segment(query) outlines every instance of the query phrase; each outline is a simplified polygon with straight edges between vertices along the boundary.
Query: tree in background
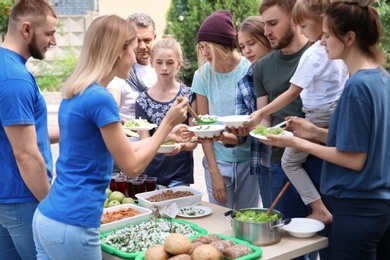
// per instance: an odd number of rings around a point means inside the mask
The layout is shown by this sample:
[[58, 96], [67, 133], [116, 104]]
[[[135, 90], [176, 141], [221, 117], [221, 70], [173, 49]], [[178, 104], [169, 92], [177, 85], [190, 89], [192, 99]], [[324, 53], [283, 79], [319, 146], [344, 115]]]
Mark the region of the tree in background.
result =
[[[170, 8], [167, 15], [168, 26], [164, 33], [175, 35], [180, 43], [186, 58], [189, 64], [188, 68], [183, 68], [182, 73], [184, 84], [191, 85], [194, 72], [197, 68], [196, 38], [197, 32], [202, 22], [212, 13], [217, 10], [229, 10], [232, 14], [234, 23], [236, 27], [247, 17], [253, 15], [258, 15], [258, 9], [262, 0], [244, 0], [240, 1], [232, 0], [172, 0]], [[382, 25], [384, 29], [384, 36], [381, 45], [387, 55], [390, 64], [390, 0], [380, 0], [375, 6], [379, 12]], [[387, 69], [390, 70], [390, 65]]]
[[[376, 5], [376, 8], [378, 11], [383, 29], [383, 38], [381, 42], [381, 46], [386, 54], [388, 59], [388, 63], [390, 63], [390, 0], [383, 0], [378, 2]], [[390, 67], [388, 64], [387, 70], [390, 72]]]
[[15, 2], [15, 0], [0, 0], [0, 35], [1, 37], [0, 42], [2, 42], [7, 31], [9, 18], [11, 9]]
[[249, 16], [254, 15], [258, 15], [258, 9], [262, 0], [243, 0], [239, 1], [233, 0], [172, 0], [170, 8], [167, 15], [168, 26], [164, 33], [175, 35], [182, 47], [185, 57], [189, 64], [188, 68], [184, 68], [182, 71], [182, 75], [184, 83], [190, 86], [192, 82], [193, 75], [197, 67], [196, 37], [198, 29], [204, 20], [215, 11], [220, 10], [229, 10], [232, 15], [234, 23], [236, 27], [245, 19]]

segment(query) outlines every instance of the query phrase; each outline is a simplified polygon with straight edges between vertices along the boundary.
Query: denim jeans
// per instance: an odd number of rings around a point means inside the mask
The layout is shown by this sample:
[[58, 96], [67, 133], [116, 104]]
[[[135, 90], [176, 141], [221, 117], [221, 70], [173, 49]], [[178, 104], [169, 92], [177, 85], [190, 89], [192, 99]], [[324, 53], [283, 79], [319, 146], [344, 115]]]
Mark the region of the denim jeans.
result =
[[34, 239], [37, 251], [38, 252], [37, 259], [42, 259], [47, 260], [51, 259], [62, 260], [75, 259], [79, 260], [88, 259], [102, 259], [100, 243], [100, 234], [97, 228], [89, 228], [65, 224], [46, 217], [37, 209], [33, 219], [33, 231]]
[[[311, 212], [311, 208], [305, 205], [296, 189], [291, 185], [286, 191], [276, 206], [275, 209], [281, 212], [285, 218], [307, 217]], [[284, 186], [288, 179], [281, 166], [281, 163], [270, 163], [270, 181], [272, 200], [275, 200], [277, 196]], [[322, 160], [309, 154], [303, 166], [316, 188], [320, 191], [320, 181], [322, 164]], [[328, 247], [319, 251], [321, 260], [333, 259], [332, 251], [331, 224], [327, 224], [324, 229], [318, 234], [328, 237], [329, 243]], [[320, 193], [325, 206], [332, 212], [332, 209], [330, 197]]]
[[390, 201], [370, 199], [341, 199], [333, 198], [334, 213], [333, 214], [333, 226], [334, 254], [341, 260], [347, 259], [360, 260], [386, 260], [390, 259]]
[[32, 224], [33, 215], [38, 204], [38, 202], [27, 202], [23, 203], [0, 204], [0, 259], [36, 259], [36, 252], [33, 239]]
[[257, 174], [257, 179], [260, 190], [260, 192], [262, 203], [262, 207], [264, 208], [268, 208], [271, 206], [272, 202], [271, 190], [270, 185], [270, 177], [269, 168], [263, 165], [260, 165], [259, 170]]
[[215, 200], [213, 195], [211, 175], [208, 166], [207, 161], [204, 157], [202, 162], [205, 170], [205, 177], [206, 185], [209, 197], [209, 202], [215, 204], [236, 210], [244, 208], [258, 207], [260, 194], [256, 175], [250, 175], [250, 161], [236, 162], [217, 161], [218, 168], [224, 179], [226, 190], [227, 203], [221, 203]]
[[185, 182], [173, 180], [171, 180], [167, 186], [167, 188], [171, 188], [181, 186], [185, 186], [189, 187], [190, 185], [190, 184]]

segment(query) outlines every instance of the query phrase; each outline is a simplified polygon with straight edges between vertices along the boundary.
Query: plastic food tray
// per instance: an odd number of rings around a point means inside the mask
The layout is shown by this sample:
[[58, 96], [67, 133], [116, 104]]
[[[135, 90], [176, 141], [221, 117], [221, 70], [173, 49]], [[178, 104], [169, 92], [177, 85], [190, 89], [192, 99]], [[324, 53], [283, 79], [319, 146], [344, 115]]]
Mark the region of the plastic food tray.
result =
[[150, 209], [148, 209], [132, 204], [124, 204], [120, 205], [108, 208], [105, 208], [103, 213], [116, 211], [122, 209], [128, 208], [132, 208], [140, 212], [142, 214], [127, 218], [101, 225], [99, 229], [98, 230], [102, 233], [110, 231], [115, 229], [119, 229], [127, 226], [141, 223], [141, 222], [149, 220], [152, 212]]
[[[122, 251], [117, 248], [102, 242], [101, 243], [101, 249], [109, 254], [116, 255], [123, 258], [135, 259], [139, 254], [144, 253], [142, 252], [130, 253]], [[198, 225], [182, 220], [180, 220], [169, 218], [164, 218], [162, 219], [167, 220], [172, 222], [176, 222], [181, 224], [185, 224], [191, 227], [191, 228], [199, 233], [199, 235], [207, 235], [207, 230], [198, 226]], [[105, 233], [101, 234], [100, 239], [107, 237], [108, 235], [113, 233], [113, 231], [112, 231]], [[193, 236], [191, 238], [193, 237], [193, 239], [198, 236]], [[157, 222], [160, 219], [156, 219]]]
[[[235, 259], [238, 260], [248, 260], [257, 259], [261, 257], [262, 253], [262, 249], [249, 243], [249, 242], [233, 237], [227, 236], [220, 234], [215, 234], [218, 236], [222, 239], [225, 240], [230, 240], [236, 243], [237, 244], [244, 244], [253, 250], [254, 251], [250, 254], [237, 258]], [[138, 255], [135, 259], [136, 260], [144, 260], [144, 258], [145, 252], [143, 252], [139, 254]], [[195, 238], [199, 236], [191, 236], [190, 239], [191, 241], [195, 239]]]
[[[167, 206], [174, 202], [176, 203], [179, 208], [193, 205], [197, 203], [200, 203], [202, 198], [203, 192], [184, 186], [180, 186], [178, 187], [163, 189], [155, 191], [140, 193], [136, 194], [136, 196], [138, 200], [138, 204], [143, 207], [147, 208], [151, 208], [153, 206], [157, 206], [162, 207]], [[173, 192], [180, 191], [188, 191], [193, 193], [195, 195], [175, 199], [167, 200], [159, 202], [151, 202], [145, 199], [154, 195], [159, 194], [168, 190], [172, 190]]]

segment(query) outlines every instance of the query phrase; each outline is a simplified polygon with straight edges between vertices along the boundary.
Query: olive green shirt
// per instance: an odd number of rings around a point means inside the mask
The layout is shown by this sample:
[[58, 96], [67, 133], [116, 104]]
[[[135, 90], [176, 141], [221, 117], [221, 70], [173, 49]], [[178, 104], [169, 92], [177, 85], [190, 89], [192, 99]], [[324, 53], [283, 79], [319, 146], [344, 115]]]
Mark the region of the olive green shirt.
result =
[[[257, 62], [254, 68], [254, 76], [253, 74], [255, 88], [257, 97], [268, 96], [268, 101], [271, 102], [284, 92], [290, 88], [290, 80], [296, 69], [302, 54], [304, 53], [309, 46], [307, 43], [301, 50], [293, 54], [285, 55], [279, 50], [275, 50], [259, 60]], [[272, 119], [272, 125], [275, 125], [285, 120], [286, 116], [295, 116], [304, 117], [304, 113], [302, 111], [302, 103], [299, 96], [295, 100], [285, 107], [271, 115]], [[271, 162], [280, 162], [285, 148], [273, 147], [272, 148]]]

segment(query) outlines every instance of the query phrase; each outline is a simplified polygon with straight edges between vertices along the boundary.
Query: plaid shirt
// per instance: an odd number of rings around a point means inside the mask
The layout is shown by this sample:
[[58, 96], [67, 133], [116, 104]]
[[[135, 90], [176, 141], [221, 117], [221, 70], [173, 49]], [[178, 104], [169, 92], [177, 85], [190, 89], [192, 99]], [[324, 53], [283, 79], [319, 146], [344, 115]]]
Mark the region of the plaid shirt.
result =
[[[235, 110], [236, 115], [249, 115], [257, 110], [256, 103], [256, 94], [253, 81], [253, 72], [254, 64], [249, 69], [246, 75], [243, 76], [241, 80], [237, 83], [238, 85], [236, 92], [236, 112]], [[261, 164], [267, 167], [269, 167], [271, 152], [271, 147], [263, 144], [256, 139], [251, 137], [251, 149], [250, 170], [250, 174], [255, 174], [259, 173]], [[238, 137], [239, 141], [239, 145], [245, 143], [247, 137]]]

